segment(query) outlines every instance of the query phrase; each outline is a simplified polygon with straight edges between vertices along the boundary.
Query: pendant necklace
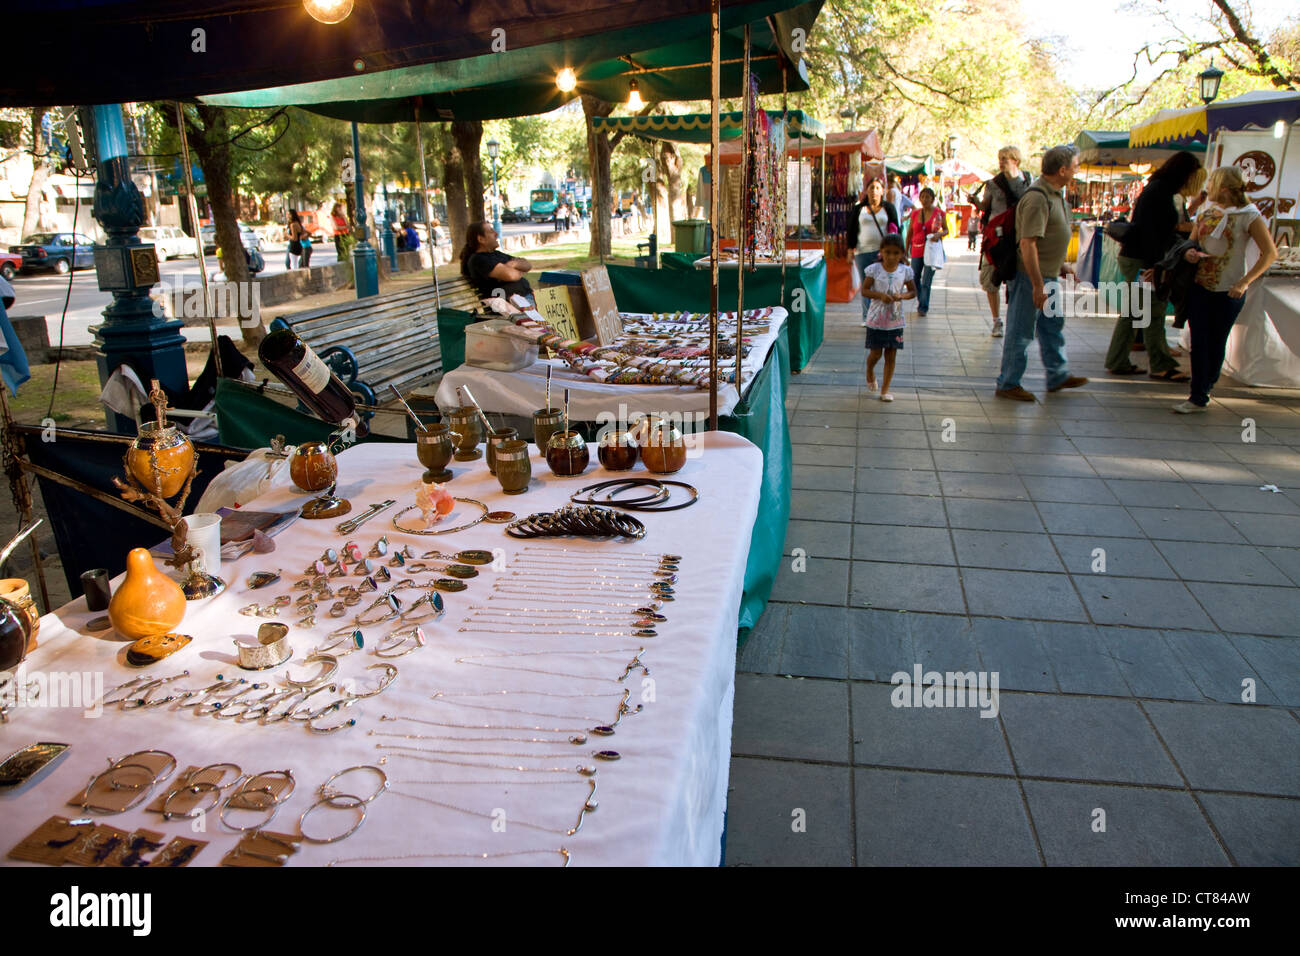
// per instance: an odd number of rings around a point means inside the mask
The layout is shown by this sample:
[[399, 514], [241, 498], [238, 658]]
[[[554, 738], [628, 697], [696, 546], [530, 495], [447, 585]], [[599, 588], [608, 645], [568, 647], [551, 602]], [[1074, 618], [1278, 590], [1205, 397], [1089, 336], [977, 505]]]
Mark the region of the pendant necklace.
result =
[[[406, 793], [402, 791], [391, 790], [392, 795], [415, 800], [468, 815], [495, 821], [497, 817], [493, 814], [480, 811], [470, 810], [428, 798]], [[511, 820], [511, 825], [527, 828], [549, 833], [556, 833], [568, 836], [572, 836], [578, 832], [586, 815], [595, 805], [587, 801], [580, 810], [578, 820], [575, 826], [570, 829], [558, 829], [516, 820]], [[591, 794], [595, 792], [594, 781], [590, 781], [592, 785]]]
[[571, 852], [566, 848], [560, 847], [553, 849], [536, 849], [491, 853], [447, 853], [415, 854], [387, 857], [357, 857], [331, 860], [325, 865], [329, 866], [344, 865], [355, 863], [371, 863], [401, 860], [426, 859], [451, 859], [456, 858], [484, 860], [520, 856], [544, 854], [559, 854], [562, 859], [562, 868], [567, 867], [571, 859]]

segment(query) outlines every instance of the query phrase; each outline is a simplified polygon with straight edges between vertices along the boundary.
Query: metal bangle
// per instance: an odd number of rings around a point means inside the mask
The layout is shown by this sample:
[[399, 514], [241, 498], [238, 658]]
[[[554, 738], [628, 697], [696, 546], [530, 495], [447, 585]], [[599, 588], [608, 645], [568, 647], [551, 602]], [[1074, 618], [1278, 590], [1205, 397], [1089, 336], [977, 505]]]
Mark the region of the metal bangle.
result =
[[[426, 641], [422, 628], [417, 624], [407, 628], [401, 628], [387, 635], [389, 640], [396, 636], [401, 635], [395, 642], [377, 646], [373, 652], [374, 656], [389, 659], [393, 659], [405, 656], [417, 650], [425, 645]], [[401, 650], [397, 650], [410, 641], [410, 645]]]
[[[296, 788], [296, 781], [291, 771], [286, 769], [261, 772], [249, 778], [230, 798], [228, 803], [233, 804], [240, 797], [255, 793], [266, 793], [275, 805], [282, 803], [290, 797]], [[288, 782], [288, 789], [278, 796], [269, 786], [252, 787], [255, 782], [263, 779], [277, 777]], [[254, 807], [236, 805], [235, 809], [258, 809]]]
[[[352, 794], [338, 794], [319, 800], [304, 811], [299, 820], [299, 831], [303, 839], [309, 842], [319, 844], [326, 844], [341, 841], [354, 833], [365, 821], [367, 813], [366, 808], [366, 802]], [[355, 809], [360, 810], [360, 815], [356, 823], [349, 829], [340, 835], [326, 838], [317, 838], [307, 835], [303, 827], [306, 818], [316, 809], [322, 806], [327, 806], [337, 809]], [[349, 798], [355, 802], [351, 804], [340, 805], [334, 801], [344, 798]]]
[[[169, 821], [174, 817], [189, 819], [204, 816], [221, 802], [221, 788], [215, 784], [207, 782], [191, 783], [171, 791], [165, 796], [161, 809], [164, 821]], [[197, 796], [201, 791], [207, 791], [214, 795], [212, 803], [204, 807], [197, 807], [185, 812], [173, 812], [168, 809], [171, 801], [180, 794], [188, 792]]]
[[[332, 802], [335, 798], [350, 796], [355, 799], [355, 795], [345, 794], [341, 791], [330, 786], [333, 781], [344, 775], [359, 771], [369, 771], [380, 776], [380, 785], [370, 796], [361, 801], [366, 804], [370, 803], [388, 788], [388, 779], [385, 772], [380, 767], [373, 765], [358, 765], [335, 773], [318, 788], [318, 792], [323, 799], [335, 806]], [[346, 805], [342, 808], [350, 808], [350, 805]]]
[[316, 694], [322, 692], [334, 692], [338, 689], [336, 684], [327, 684], [313, 689], [304, 693], [300, 701], [286, 715], [288, 719], [298, 722], [303, 722], [312, 719], [317, 714], [309, 709], [305, 715], [300, 715], [300, 711], [309, 699]]
[[312, 689], [324, 684], [338, 671], [338, 660], [335, 655], [314, 653], [304, 659], [305, 664], [324, 662], [327, 666], [316, 677], [306, 680], [294, 680], [286, 673], [282, 679], [283, 683], [288, 686], [300, 689]]
[[[112, 763], [110, 769], [119, 768], [127, 764], [130, 758], [151, 754], [156, 754], [166, 757], [168, 761], [166, 768], [153, 774], [153, 782], [156, 783], [173, 772], [177, 766], [177, 759], [168, 752], [155, 749], [147, 749], [128, 754]], [[149, 769], [146, 765], [144, 769]]]
[[398, 668], [393, 664], [385, 663], [368, 665], [365, 670], [382, 669], [386, 672], [378, 687], [373, 690], [363, 693], [358, 693], [344, 689], [342, 691], [346, 698], [353, 699], [365, 699], [374, 697], [385, 691], [398, 676]]
[[320, 718], [332, 712], [350, 707], [355, 703], [355, 699], [336, 700], [324, 707], [309, 717], [306, 722], [309, 730], [314, 733], [321, 734], [330, 734], [356, 725], [356, 718], [350, 718], [338, 724], [325, 727], [317, 726], [315, 722]]
[[189, 786], [195, 784], [195, 777], [214, 769], [221, 768], [232, 768], [235, 772], [235, 779], [229, 784], [220, 783], [225, 776], [225, 770], [215, 785], [222, 790], [229, 786], [239, 783], [243, 778], [242, 767], [230, 762], [221, 762], [207, 765], [197, 769], [185, 775], [183, 786]]
[[[223, 803], [218, 815], [221, 823], [228, 828], [237, 832], [247, 832], [251, 830], [258, 830], [271, 822], [278, 812], [280, 804], [275, 802], [259, 808], [252, 808], [232, 806], [233, 794], [232, 798]], [[265, 819], [253, 826], [241, 827], [230, 823], [225, 816], [227, 809], [232, 809], [242, 812], [269, 812]]]

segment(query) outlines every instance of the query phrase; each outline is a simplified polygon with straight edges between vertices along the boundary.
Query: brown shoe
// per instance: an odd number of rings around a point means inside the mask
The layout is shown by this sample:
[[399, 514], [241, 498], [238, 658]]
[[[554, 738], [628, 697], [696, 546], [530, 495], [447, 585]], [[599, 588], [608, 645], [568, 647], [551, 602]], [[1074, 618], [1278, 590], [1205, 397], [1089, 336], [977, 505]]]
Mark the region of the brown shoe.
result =
[[1024, 402], [1033, 402], [1037, 400], [1034, 395], [1020, 386], [1016, 386], [1008, 389], [999, 389], [995, 390], [995, 397], [1011, 399]]
[[1048, 392], [1056, 392], [1065, 389], [1076, 388], [1088, 384], [1089, 380], [1085, 377], [1071, 376], [1056, 386], [1048, 388]]

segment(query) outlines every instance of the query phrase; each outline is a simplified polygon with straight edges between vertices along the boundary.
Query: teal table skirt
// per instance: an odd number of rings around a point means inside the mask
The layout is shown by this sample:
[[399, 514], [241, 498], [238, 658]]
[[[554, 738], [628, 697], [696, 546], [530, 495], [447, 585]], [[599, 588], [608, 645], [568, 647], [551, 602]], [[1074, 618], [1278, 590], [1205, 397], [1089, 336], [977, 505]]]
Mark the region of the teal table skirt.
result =
[[792, 453], [785, 404], [790, 372], [787, 328], [781, 332], [764, 367], [753, 383], [745, 401], [737, 406], [735, 414], [719, 418], [719, 429], [744, 436], [760, 448], [763, 454], [763, 471], [758, 512], [754, 523], [746, 568], [738, 627], [745, 631], [756, 625], [768, 601], [782, 560], [791, 502]]
[[[780, 268], [762, 268], [745, 275], [745, 307], [752, 308], [780, 305], [788, 311], [789, 347], [789, 369], [799, 372], [808, 364], [823, 341], [827, 281], [826, 262], [821, 260], [809, 268], [787, 267], [783, 289]], [[606, 267], [620, 312], [709, 311], [711, 278], [708, 270], [671, 270], [671, 276], [663, 276], [663, 271], [611, 265]], [[734, 310], [737, 301], [738, 269], [723, 269], [719, 276], [719, 309]], [[675, 257], [683, 254], [664, 253]]]

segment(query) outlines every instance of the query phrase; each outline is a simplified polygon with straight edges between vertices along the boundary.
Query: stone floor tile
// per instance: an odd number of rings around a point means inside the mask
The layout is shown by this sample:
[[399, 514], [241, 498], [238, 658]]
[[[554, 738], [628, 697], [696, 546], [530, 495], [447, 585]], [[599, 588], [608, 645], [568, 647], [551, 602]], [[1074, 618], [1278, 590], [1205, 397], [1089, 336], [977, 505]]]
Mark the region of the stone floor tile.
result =
[[[977, 689], [964, 684], [943, 684], [953, 701], [973, 706], [936, 707], [914, 706], [916, 699], [910, 684], [854, 683], [851, 690], [855, 764], [904, 768], [947, 770], [1010, 775], [1012, 768], [1000, 725], [996, 718], [996, 703], [981, 710]], [[974, 670], [957, 679], [967, 680]], [[983, 717], [984, 712], [993, 713], [993, 717]]]
[[791, 605], [780, 664], [776, 673], [799, 676], [844, 679], [848, 677], [849, 610], [844, 607], [834, 607]]
[[1041, 533], [1043, 527], [1034, 504], [1027, 501], [997, 501], [981, 499], [946, 499], [948, 522], [951, 527], [974, 530], [1031, 532]]
[[1235, 632], [1300, 637], [1300, 591], [1291, 587], [1261, 587], [1239, 584], [1197, 583], [1189, 586], [1199, 601], [1219, 628], [1226, 632]]
[[1131, 691], [1109, 645], [1095, 626], [1060, 622], [1034, 622], [1033, 626], [1039, 638], [1039, 643], [1049, 662], [1050, 671], [1062, 693], [1113, 696], [1129, 696]]
[[855, 525], [853, 536], [853, 555], [854, 559], [902, 563], [951, 565], [955, 563], [949, 530], [942, 528], [933, 528], [883, 525]]
[[1102, 577], [1113, 576], [1124, 578], [1158, 578], [1171, 579], [1177, 577], [1155, 545], [1144, 538], [1130, 539], [1092, 535], [1052, 535], [1051, 538], [1066, 569], [1073, 574]]
[[1088, 621], [1088, 616], [1075, 591], [1069, 576], [1062, 574], [963, 568], [961, 575], [970, 614], [1025, 619]]
[[858, 523], [896, 525], [906, 525], [944, 528], [947, 524], [944, 503], [941, 498], [918, 495], [890, 494], [860, 494], [855, 497], [853, 520]]
[[1291, 580], [1253, 546], [1183, 541], [1156, 541], [1155, 545], [1173, 570], [1185, 581], [1195, 581], [1290, 586]]
[[1073, 575], [1073, 580], [1093, 621], [1100, 624], [1140, 627], [1188, 628], [1210, 630], [1215, 626], [1188, 588], [1178, 581], [1121, 578], [1109, 573], [1105, 575]]
[[1140, 534], [1140, 530], [1124, 508], [1119, 506], [1082, 504], [1058, 502], [1038, 502], [1038, 510], [1044, 525], [1051, 534], [1085, 534], [1110, 537], [1132, 537]]
[[757, 623], [751, 630], [743, 645], [738, 648], [737, 672], [766, 673], [770, 674], [778, 672], [789, 616], [790, 604], [769, 601]]
[[1198, 797], [1237, 864], [1241, 866], [1300, 866], [1300, 801], [1226, 794], [1202, 794]]
[[971, 621], [971, 637], [979, 653], [983, 671], [998, 673], [999, 687], [1003, 690], [1024, 690], [1050, 693], [1059, 691], [1049, 654], [1043, 646], [1035, 622], [975, 617]]
[[1113, 505], [1119, 503], [1106, 482], [1100, 478], [1070, 477], [1055, 475], [1035, 475], [1021, 472], [1021, 480], [1031, 499], [1040, 502], [1067, 502], [1081, 504], [1098, 504]]
[[812, 558], [807, 561], [805, 571], [793, 571], [791, 560], [783, 560], [773, 587], [771, 599], [793, 603], [823, 604], [841, 607], [845, 605], [851, 568], [850, 561]]
[[853, 491], [857, 472], [851, 468], [810, 465], [803, 465], [793, 469], [791, 477], [792, 488], [799, 489], [833, 491]]
[[1064, 568], [1050, 539], [1046, 535], [1003, 531], [977, 531], [955, 528], [951, 533], [958, 563], [965, 567], [974, 567], [1011, 570], [1061, 572]]
[[1300, 797], [1300, 722], [1284, 710], [1257, 705], [1207, 704], [1151, 701], [1143, 705], [1192, 788]]
[[736, 679], [732, 748], [733, 755], [764, 756], [843, 763], [850, 759], [850, 741], [847, 682], [740, 674]]
[[814, 491], [797, 489], [791, 491], [791, 516], [804, 520], [814, 520], [847, 522], [852, 521], [853, 494], [847, 491]]
[[853, 566], [849, 599], [853, 607], [865, 607], [964, 614], [966, 609], [957, 568], [925, 565], [854, 561]]
[[1281, 704], [1290, 707], [1300, 706], [1300, 640], [1286, 637], [1265, 637], [1250, 635], [1229, 635], [1229, 639], [1250, 665], [1253, 671], [1259, 675]]
[[[794, 762], [735, 757], [731, 760], [728, 796], [725, 864], [731, 866], [852, 866], [853, 848], [850, 838], [852, 805], [849, 768]], [[795, 829], [795, 821], [800, 819], [803, 829]]]
[[811, 560], [819, 558], [848, 558], [851, 552], [852, 525], [839, 522], [792, 520], [787, 525], [784, 554], [790, 556], [795, 548], [802, 549], [805, 557]]
[[1296, 547], [1300, 542], [1300, 517], [1292, 515], [1262, 514], [1255, 514], [1243, 512], [1223, 512], [1222, 516], [1251, 544], [1265, 546], [1279, 546]]

